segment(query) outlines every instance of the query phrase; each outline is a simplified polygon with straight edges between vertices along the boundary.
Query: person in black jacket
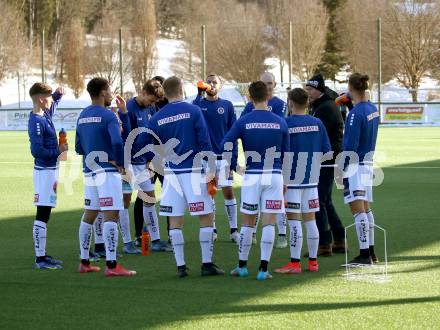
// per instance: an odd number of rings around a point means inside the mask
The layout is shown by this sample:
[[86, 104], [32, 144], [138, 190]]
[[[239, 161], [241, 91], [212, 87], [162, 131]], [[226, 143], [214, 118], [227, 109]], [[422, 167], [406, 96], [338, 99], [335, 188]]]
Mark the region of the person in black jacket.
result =
[[333, 98], [326, 93], [326, 87], [322, 75], [318, 74], [307, 81], [306, 87], [310, 100], [310, 114], [315, 117], [320, 119], [325, 126], [328, 134], [333, 152], [333, 159], [323, 162], [321, 169], [318, 190], [319, 195], [320, 211], [316, 213], [316, 221], [318, 226], [320, 237], [318, 255], [323, 256], [331, 256], [332, 252], [341, 253], [345, 253], [345, 238], [344, 227], [337, 213], [332, 201], [332, 191], [334, 178], [335, 160], [336, 156], [342, 151], [343, 131], [343, 121], [341, 112], [335, 103]]

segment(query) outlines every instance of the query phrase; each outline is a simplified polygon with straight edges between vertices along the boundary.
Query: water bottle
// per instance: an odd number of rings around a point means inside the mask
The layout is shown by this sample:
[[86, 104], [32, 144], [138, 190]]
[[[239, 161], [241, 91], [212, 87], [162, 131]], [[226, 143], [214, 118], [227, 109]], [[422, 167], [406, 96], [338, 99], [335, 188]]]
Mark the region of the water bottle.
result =
[[150, 246], [151, 242], [151, 238], [149, 233], [147, 227], [144, 227], [142, 233], [141, 239], [142, 243], [142, 256], [149, 256], [151, 251]]
[[[67, 144], [67, 134], [64, 128], [61, 128], [60, 132], [59, 133], [59, 145], [66, 144]], [[60, 161], [66, 161], [67, 159], [67, 152], [63, 152], [59, 157]]]

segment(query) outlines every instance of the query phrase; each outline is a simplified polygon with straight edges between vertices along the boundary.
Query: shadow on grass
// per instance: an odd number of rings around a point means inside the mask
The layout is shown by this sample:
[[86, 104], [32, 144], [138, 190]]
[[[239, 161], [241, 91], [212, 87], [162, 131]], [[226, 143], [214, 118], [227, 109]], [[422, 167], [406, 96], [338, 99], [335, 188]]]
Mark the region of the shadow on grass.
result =
[[[287, 313], [306, 311], [321, 311], [376, 306], [416, 304], [426, 302], [439, 302], [439, 296], [397, 299], [364, 300], [353, 302], [278, 304], [261, 304], [261, 299], [278, 291], [281, 298], [284, 290], [293, 290], [325, 278], [334, 281], [343, 271], [339, 266], [344, 260], [343, 254], [320, 259], [320, 272], [316, 274], [305, 273], [299, 276], [275, 276], [273, 281], [258, 283], [254, 278], [258, 264], [259, 245], [252, 247], [249, 265], [251, 276], [246, 279], [237, 279], [228, 277], [200, 278], [200, 250], [198, 240], [198, 221], [187, 217], [185, 225], [185, 253], [191, 276], [185, 279], [175, 278], [175, 265], [172, 253], [157, 253], [149, 257], [123, 256], [121, 263], [138, 271], [136, 278], [107, 279], [101, 274], [77, 274], [78, 256], [77, 229], [82, 210], [66, 212], [55, 210], [48, 228], [48, 252], [65, 260], [65, 267], [62, 271], [44, 272], [32, 270], [33, 248], [31, 238], [32, 217], [18, 217], [0, 220], [0, 233], [1, 269], [8, 269], [0, 276], [0, 288], [2, 295], [0, 310], [0, 328], [33, 327], [44, 317], [46, 328], [74, 328], [88, 326], [136, 328], [159, 326], [186, 320], [216, 317], [218, 313], [248, 314], [263, 312]], [[374, 208], [376, 223], [388, 229], [389, 261], [404, 264], [410, 262], [438, 262], [440, 257], [433, 255], [404, 256], [405, 251], [412, 251], [439, 241], [438, 209], [432, 202], [432, 196], [438, 196], [440, 176], [437, 170], [429, 170], [384, 168], [385, 176], [384, 184], [375, 188], [375, 199]], [[228, 241], [229, 235], [220, 195], [217, 201], [217, 222], [220, 240], [215, 245], [215, 262], [227, 271], [235, 266], [237, 259], [237, 247]], [[342, 203], [342, 190], [334, 190], [334, 201], [346, 226], [353, 221], [347, 209]], [[272, 269], [288, 261], [290, 253], [286, 250], [274, 250], [271, 265]], [[319, 283], [315, 290], [325, 296], [329, 288]], [[405, 165], [429, 167], [438, 161]], [[434, 270], [440, 265], [421, 266], [420, 271]], [[165, 228], [164, 218], [160, 225]]]
[[386, 299], [374, 301], [347, 302], [335, 303], [299, 304], [294, 303], [292, 304], [278, 304], [264, 305], [238, 306], [233, 313], [253, 313], [260, 312], [283, 313], [294, 313], [318, 311], [325, 311], [356, 308], [373, 307], [384, 306], [403, 305], [436, 302], [440, 302], [440, 296], [431, 296], [427, 297], [423, 297], [399, 299]]

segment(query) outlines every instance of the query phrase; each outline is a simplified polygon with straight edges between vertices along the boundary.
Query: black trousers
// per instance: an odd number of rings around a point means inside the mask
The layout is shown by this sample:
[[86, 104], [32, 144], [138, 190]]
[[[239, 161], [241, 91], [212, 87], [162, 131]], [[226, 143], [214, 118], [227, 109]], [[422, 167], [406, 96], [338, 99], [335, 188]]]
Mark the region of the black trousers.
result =
[[319, 197], [320, 211], [316, 213], [316, 221], [320, 236], [319, 244], [324, 245], [331, 244], [334, 239], [336, 241], [343, 240], [345, 235], [344, 231], [344, 227], [337, 213], [332, 201], [332, 193], [334, 178], [334, 167], [321, 167], [318, 189]]

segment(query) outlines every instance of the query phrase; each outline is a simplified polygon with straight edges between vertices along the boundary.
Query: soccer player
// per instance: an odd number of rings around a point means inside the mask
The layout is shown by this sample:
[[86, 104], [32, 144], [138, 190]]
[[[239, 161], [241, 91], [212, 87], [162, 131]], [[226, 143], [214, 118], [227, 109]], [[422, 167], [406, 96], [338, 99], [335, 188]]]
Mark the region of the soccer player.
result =
[[288, 188], [285, 198], [286, 202], [286, 211], [290, 232], [290, 262], [286, 265], [275, 270], [278, 273], [294, 274], [301, 273], [301, 265], [300, 260], [303, 238], [301, 221], [303, 221], [307, 231], [307, 244], [309, 253], [308, 270], [314, 272], [318, 271], [317, 253], [319, 242], [319, 233], [314, 215], [319, 209], [318, 184], [322, 155], [331, 150], [329, 139], [325, 127], [322, 122], [318, 119], [306, 114], [308, 102], [308, 94], [303, 88], [295, 88], [288, 93], [289, 116], [286, 120], [289, 128], [290, 150], [289, 158], [285, 156], [284, 160], [291, 167], [285, 177]]
[[[152, 182], [150, 172], [147, 165], [146, 155], [135, 156], [144, 146], [143, 142], [147, 133], [143, 132], [136, 135], [131, 147], [131, 161], [134, 175], [136, 180], [136, 184], [139, 188], [138, 196], [142, 198], [143, 202], [143, 218], [151, 236], [152, 242], [152, 251], [173, 251], [168, 242], [160, 240], [160, 231], [158, 218], [155, 206], [155, 196], [154, 185]], [[131, 99], [127, 103], [128, 115], [130, 119], [131, 130], [139, 128], [146, 128], [151, 117], [154, 113], [154, 103], [163, 98], [164, 94], [162, 86], [158, 81], [152, 80], [148, 80], [144, 85], [141, 94]]]
[[345, 124], [344, 143], [344, 153], [353, 152], [357, 154], [358, 158], [358, 162], [351, 161], [349, 165], [344, 167], [344, 202], [349, 205], [354, 218], [359, 242], [360, 252], [359, 256], [355, 257], [350, 263], [365, 264], [377, 263], [378, 259], [375, 254], [374, 247], [374, 217], [369, 204], [373, 202], [372, 190], [373, 170], [373, 156], [375, 149], [377, 137], [379, 121], [379, 113], [375, 105], [369, 102], [366, 93], [369, 87], [368, 84], [369, 76], [357, 73], [353, 73], [349, 78], [348, 86], [350, 94], [355, 105], [349, 113]]
[[36, 256], [35, 265], [36, 269], [61, 269], [62, 261], [54, 259], [46, 254], [47, 224], [50, 217], [52, 208], [56, 207], [57, 193], [58, 161], [59, 155], [68, 150], [67, 144], [58, 145], [57, 134], [52, 119], [61, 98], [64, 93], [64, 89], [60, 86], [52, 95], [52, 90], [50, 86], [40, 82], [35, 84], [30, 88], [29, 93], [33, 103], [33, 109], [29, 116], [28, 129], [31, 153], [34, 158], [34, 170], [33, 174], [34, 188], [34, 204], [37, 208], [36, 216], [33, 226], [33, 233], [34, 247]]
[[[276, 86], [275, 77], [272, 73], [268, 72], [264, 72], [260, 77], [260, 81], [262, 81], [266, 84], [268, 91], [268, 109], [277, 115], [284, 118], [286, 114], [287, 106], [286, 102], [274, 95], [274, 91]], [[249, 113], [255, 109], [254, 103], [251, 101], [246, 104], [246, 105], [241, 114], [241, 117]]]
[[[125, 254], [140, 254], [141, 252], [135, 245], [131, 237], [129, 215], [128, 209], [130, 205], [132, 189], [130, 183], [123, 180], [122, 183], [124, 209], [119, 212], [120, 219], [118, 223], [124, 245], [123, 250]], [[94, 224], [95, 248], [94, 254], [91, 250], [90, 253], [90, 261], [96, 261], [101, 257], [105, 258], [105, 247], [102, 234], [103, 218], [102, 212], [100, 212], [96, 218]], [[122, 110], [115, 107], [111, 107], [111, 111], [113, 111], [117, 117], [121, 131], [121, 136], [124, 144], [131, 129], [131, 128], [126, 107]]]
[[[79, 273], [98, 272], [101, 268], [90, 265], [89, 254], [91, 237], [93, 224], [99, 212], [103, 211], [104, 221], [102, 229], [106, 253], [106, 263], [105, 276], [135, 276], [135, 271], [125, 269], [122, 265], [117, 263], [118, 228], [119, 214], [124, 208], [123, 204], [122, 183], [121, 174], [125, 173], [123, 166], [124, 165], [123, 144], [119, 122], [115, 114], [107, 109], [111, 104], [113, 98], [109, 83], [105, 78], [94, 78], [86, 85], [92, 101], [92, 105], [85, 108], [81, 113], [77, 122], [75, 149], [77, 153], [83, 156], [83, 169], [85, 181], [84, 189], [85, 209], [79, 229], [79, 238], [81, 254], [81, 262], [78, 269]], [[116, 95], [116, 102], [119, 109], [124, 113], [126, 107], [124, 99]]]
[[148, 142], [152, 141], [162, 149], [160, 153], [165, 164], [165, 173], [160, 205], [160, 215], [170, 217], [170, 235], [179, 277], [187, 277], [188, 273], [184, 257], [184, 243], [183, 230], [184, 214], [187, 206], [191, 215], [199, 215], [200, 223], [200, 231], [199, 236], [202, 259], [201, 276], [224, 275], [223, 271], [212, 262], [213, 248], [213, 217], [212, 202], [208, 194], [206, 179], [203, 169], [200, 153], [213, 151], [211, 145], [204, 118], [199, 107], [183, 101], [183, 82], [177, 77], [173, 76], [165, 80], [163, 87], [169, 103], [153, 116], [149, 123], [150, 134]]
[[[260, 80], [264, 82], [268, 89], [268, 109], [279, 116], [284, 118], [286, 114], [287, 104], [281, 99], [274, 95], [274, 90], [276, 86], [275, 77], [271, 72], [265, 72], [261, 75]], [[286, 231], [286, 227], [285, 214], [277, 214], [278, 237], [274, 247], [279, 248], [287, 248]], [[248, 102], [240, 115], [243, 116], [251, 112], [255, 108], [253, 102]], [[253, 244], [256, 244], [256, 232], [258, 225], [259, 219], [259, 215], [257, 215], [256, 223], [253, 236]]]
[[[206, 92], [206, 97], [202, 97], [203, 90], [200, 90], [196, 98], [193, 103], [201, 108], [208, 130], [213, 151], [217, 155], [216, 168], [216, 175], [218, 182], [218, 187], [222, 189], [224, 200], [225, 211], [229, 221], [230, 231], [230, 240], [238, 244], [239, 236], [237, 229], [237, 202], [232, 188], [233, 182], [233, 175], [232, 171], [225, 173], [227, 166], [226, 160], [222, 160], [222, 155], [223, 147], [221, 143], [224, 137], [236, 120], [235, 111], [233, 105], [230, 101], [220, 98], [219, 93], [222, 87], [220, 79], [216, 74], [209, 74], [206, 79], [206, 84], [210, 85], [211, 89]], [[215, 206], [215, 200], [213, 197], [214, 223], [214, 240], [216, 239], [215, 216], [216, 207]], [[234, 144], [233, 155], [231, 156], [237, 158], [238, 154], [237, 144]]]
[[[269, 111], [267, 103], [269, 91], [266, 84], [260, 80], [249, 85], [250, 97], [255, 106], [255, 110], [237, 120], [222, 142], [225, 152], [229, 142], [234, 143], [241, 138], [246, 160], [246, 169], [241, 190], [241, 201], [242, 225], [240, 233], [239, 252], [239, 262], [237, 267], [231, 271], [231, 275], [243, 277], [248, 275], [247, 262], [252, 242], [256, 215], [261, 209], [261, 220], [263, 225], [260, 245], [261, 251], [261, 260], [257, 280], [264, 280], [272, 278], [268, 270], [268, 265], [272, 252], [275, 236], [275, 230], [276, 214], [285, 213], [283, 197], [283, 178], [281, 173], [284, 153], [288, 151], [289, 147], [288, 128], [285, 120]], [[236, 164], [231, 164], [233, 168]]]

